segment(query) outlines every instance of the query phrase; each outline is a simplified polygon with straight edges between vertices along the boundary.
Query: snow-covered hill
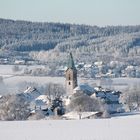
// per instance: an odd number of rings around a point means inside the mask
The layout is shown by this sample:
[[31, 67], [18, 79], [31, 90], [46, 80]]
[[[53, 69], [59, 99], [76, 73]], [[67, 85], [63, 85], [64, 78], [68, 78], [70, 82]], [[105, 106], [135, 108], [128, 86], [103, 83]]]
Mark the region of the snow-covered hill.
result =
[[135, 114], [137, 115], [129, 115], [129, 117], [125, 116], [121, 117], [116, 117], [109, 119], [103, 119], [83, 120], [55, 120], [29, 121], [22, 121], [4, 122], [0, 122], [0, 139], [3, 140], [140, 140], [139, 129], [140, 131], [140, 114]]

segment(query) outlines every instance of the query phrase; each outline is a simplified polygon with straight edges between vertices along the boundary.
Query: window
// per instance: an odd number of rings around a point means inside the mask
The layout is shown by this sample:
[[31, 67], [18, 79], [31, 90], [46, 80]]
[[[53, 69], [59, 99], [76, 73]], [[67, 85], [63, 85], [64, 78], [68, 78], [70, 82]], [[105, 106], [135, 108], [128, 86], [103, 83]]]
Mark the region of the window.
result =
[[70, 81], [69, 84], [70, 85], [71, 85]]
[[71, 80], [70, 73], [69, 75], [69, 80]]

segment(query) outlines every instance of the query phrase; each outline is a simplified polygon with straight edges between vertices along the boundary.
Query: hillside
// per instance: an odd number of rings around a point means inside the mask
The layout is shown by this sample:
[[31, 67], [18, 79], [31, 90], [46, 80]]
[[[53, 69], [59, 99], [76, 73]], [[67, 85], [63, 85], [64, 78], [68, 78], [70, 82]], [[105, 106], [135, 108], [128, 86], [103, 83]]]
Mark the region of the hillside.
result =
[[55, 60], [56, 61], [55, 57], [57, 56], [57, 61], [60, 60], [61, 62], [65, 61], [66, 56], [66, 52], [71, 51], [73, 52], [76, 59], [79, 60], [79, 57], [83, 61], [90, 61], [91, 59], [95, 60], [99, 58], [102, 59], [106, 58], [106, 62], [109, 59], [120, 58], [124, 57], [126, 58], [136, 56], [134, 57], [139, 57], [140, 53], [140, 25], [134, 26], [114, 26], [100, 27], [96, 26], [78, 25], [73, 24], [51, 23], [47, 23], [23, 21], [17, 21], [4, 19], [0, 19], [0, 57], [9, 57], [10, 53], [10, 58], [14, 58], [16, 56], [23, 56], [29, 58], [46, 61], [50, 62]]

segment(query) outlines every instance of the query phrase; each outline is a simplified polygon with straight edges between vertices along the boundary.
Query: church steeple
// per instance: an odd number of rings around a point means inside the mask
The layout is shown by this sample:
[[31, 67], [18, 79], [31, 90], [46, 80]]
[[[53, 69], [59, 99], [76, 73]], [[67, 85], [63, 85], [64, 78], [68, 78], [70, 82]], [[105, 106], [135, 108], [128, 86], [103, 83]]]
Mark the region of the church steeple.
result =
[[73, 90], [77, 85], [77, 72], [74, 62], [73, 57], [71, 52], [68, 57], [68, 63], [66, 73], [66, 88], [67, 94], [73, 94]]
[[68, 60], [68, 64], [67, 68], [74, 69], [75, 69], [75, 66], [73, 58], [72, 53], [70, 52]]

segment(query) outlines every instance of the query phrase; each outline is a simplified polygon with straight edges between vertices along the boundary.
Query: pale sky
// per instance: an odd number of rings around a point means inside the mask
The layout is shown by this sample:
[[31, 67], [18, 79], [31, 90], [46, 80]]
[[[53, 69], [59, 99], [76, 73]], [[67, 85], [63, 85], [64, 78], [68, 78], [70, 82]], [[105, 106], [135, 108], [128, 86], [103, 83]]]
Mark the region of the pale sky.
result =
[[140, 0], [0, 0], [0, 18], [12, 19], [19, 20], [24, 20], [44, 22], [52, 22], [71, 23], [81, 24], [96, 25], [100, 26], [113, 25], [140, 25]]

